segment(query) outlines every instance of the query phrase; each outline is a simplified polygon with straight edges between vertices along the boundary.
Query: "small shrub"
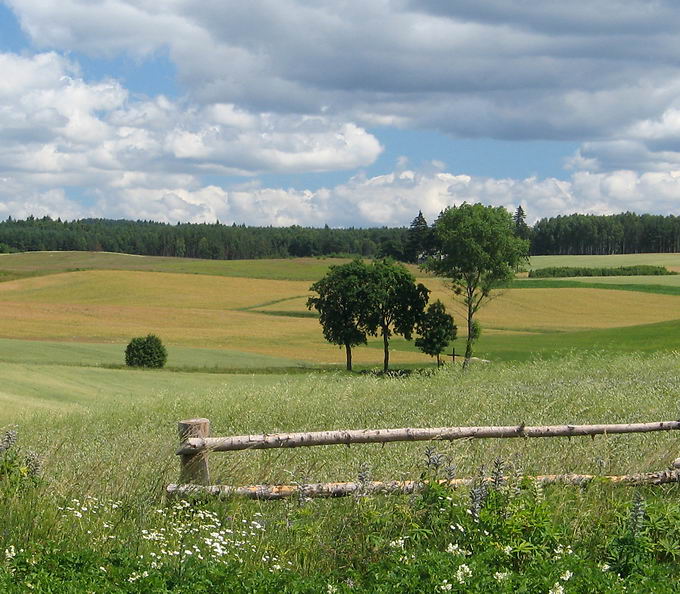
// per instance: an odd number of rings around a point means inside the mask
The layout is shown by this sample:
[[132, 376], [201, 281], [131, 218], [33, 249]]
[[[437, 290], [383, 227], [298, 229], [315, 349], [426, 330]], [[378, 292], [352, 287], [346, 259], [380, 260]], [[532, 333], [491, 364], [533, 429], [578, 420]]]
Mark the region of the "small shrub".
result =
[[167, 360], [167, 351], [158, 336], [150, 334], [145, 337], [139, 337], [133, 338], [127, 346], [125, 353], [125, 362], [127, 366], [136, 367], [163, 368]]

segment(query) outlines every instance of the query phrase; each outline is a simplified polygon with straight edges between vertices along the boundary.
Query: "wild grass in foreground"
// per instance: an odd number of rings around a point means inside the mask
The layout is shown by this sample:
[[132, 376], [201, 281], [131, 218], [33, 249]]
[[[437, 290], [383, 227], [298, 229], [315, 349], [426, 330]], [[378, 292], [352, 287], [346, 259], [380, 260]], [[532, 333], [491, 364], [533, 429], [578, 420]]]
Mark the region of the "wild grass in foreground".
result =
[[[413, 443], [212, 454], [210, 466], [216, 481], [230, 484], [414, 478], [452, 475], [496, 477], [492, 486], [451, 491], [436, 487], [414, 497], [358, 497], [332, 501], [298, 499], [269, 503], [241, 501], [166, 504], [162, 487], [177, 478], [176, 420], [197, 416], [210, 417], [215, 435], [301, 430], [378, 427], [647, 421], [678, 418], [680, 410], [680, 355], [618, 356], [592, 354], [557, 361], [473, 367], [467, 374], [451, 369], [433, 376], [391, 379], [335, 373], [294, 376], [230, 377], [202, 384], [196, 373], [193, 391], [185, 392], [186, 382], [125, 398], [97, 385], [97, 376], [112, 382], [117, 371], [88, 368], [81, 389], [97, 393], [76, 408], [26, 414], [18, 421], [18, 449], [40, 451], [43, 463], [39, 479], [20, 462], [0, 470], [0, 590], [10, 592], [164, 592], [239, 591], [338, 592], [505, 591], [546, 592], [675, 591], [679, 580], [680, 510], [678, 487], [615, 490], [597, 482], [587, 488], [553, 487], [544, 490], [518, 476], [543, 472], [585, 472], [611, 474], [661, 469], [680, 454], [680, 436], [671, 433], [572, 439], [441, 442], [425, 456], [424, 445]], [[45, 391], [38, 365], [25, 382]]]

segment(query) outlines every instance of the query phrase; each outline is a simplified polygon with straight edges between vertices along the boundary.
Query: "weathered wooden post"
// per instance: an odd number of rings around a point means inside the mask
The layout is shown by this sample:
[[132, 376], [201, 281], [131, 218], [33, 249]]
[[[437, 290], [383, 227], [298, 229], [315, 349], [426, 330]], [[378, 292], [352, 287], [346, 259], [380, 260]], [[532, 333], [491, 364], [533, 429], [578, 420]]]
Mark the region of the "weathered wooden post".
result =
[[[179, 480], [180, 484], [189, 484], [210, 485], [210, 479], [208, 461], [208, 451], [204, 449], [194, 454], [182, 454], [180, 457], [180, 475]], [[210, 420], [203, 418], [185, 420], [178, 422], [178, 430], [181, 446], [190, 438], [207, 438], [210, 434]]]

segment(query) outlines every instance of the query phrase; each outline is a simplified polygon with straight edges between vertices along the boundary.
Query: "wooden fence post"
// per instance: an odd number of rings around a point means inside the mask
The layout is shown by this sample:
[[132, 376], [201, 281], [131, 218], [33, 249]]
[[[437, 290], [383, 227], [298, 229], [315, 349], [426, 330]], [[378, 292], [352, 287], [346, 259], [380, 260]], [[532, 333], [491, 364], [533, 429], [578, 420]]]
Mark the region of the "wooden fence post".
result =
[[[180, 475], [179, 482], [182, 484], [187, 484], [210, 485], [210, 479], [208, 461], [208, 451], [204, 450], [194, 454], [184, 454], [180, 456]], [[178, 422], [178, 431], [181, 445], [189, 438], [207, 438], [210, 434], [210, 420], [203, 418], [185, 420]]]

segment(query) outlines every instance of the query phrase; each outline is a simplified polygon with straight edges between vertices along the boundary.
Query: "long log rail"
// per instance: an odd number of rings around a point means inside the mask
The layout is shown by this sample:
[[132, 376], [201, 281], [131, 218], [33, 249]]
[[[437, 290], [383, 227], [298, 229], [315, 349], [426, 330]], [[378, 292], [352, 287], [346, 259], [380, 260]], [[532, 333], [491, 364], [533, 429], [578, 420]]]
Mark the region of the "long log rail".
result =
[[[384, 482], [376, 481], [360, 482], [349, 482], [321, 483], [293, 485], [258, 485], [240, 486], [218, 485], [187, 485], [169, 484], [165, 492], [169, 498], [187, 498], [205, 496], [224, 498], [236, 497], [263, 500], [279, 500], [296, 496], [307, 498], [332, 498], [356, 495], [395, 494], [411, 494], [424, 490], [428, 481], [394, 481]], [[680, 459], [675, 462], [677, 468], [656, 472], [614, 476], [605, 476], [581, 474], [543, 475], [528, 478], [544, 485], [559, 484], [583, 486], [594, 481], [624, 486], [659, 485], [680, 482]], [[439, 484], [453, 488], [473, 485], [478, 479], [461, 478], [449, 480], [438, 480]]]
[[385, 443], [403, 441], [419, 441], [434, 440], [449, 441], [463, 439], [496, 438], [527, 438], [587, 436], [680, 430], [680, 421], [666, 421], [662, 422], [619, 424], [526, 426], [524, 424], [509, 426], [454, 427], [432, 428], [409, 428], [366, 430], [343, 430], [234, 436], [230, 437], [188, 437], [182, 443], [176, 453], [183, 456], [192, 456], [200, 453], [254, 449], [287, 448], [329, 445], [346, 445], [364, 443]]

